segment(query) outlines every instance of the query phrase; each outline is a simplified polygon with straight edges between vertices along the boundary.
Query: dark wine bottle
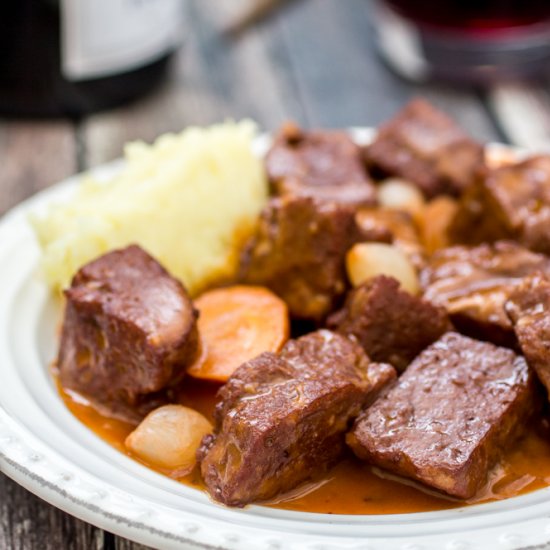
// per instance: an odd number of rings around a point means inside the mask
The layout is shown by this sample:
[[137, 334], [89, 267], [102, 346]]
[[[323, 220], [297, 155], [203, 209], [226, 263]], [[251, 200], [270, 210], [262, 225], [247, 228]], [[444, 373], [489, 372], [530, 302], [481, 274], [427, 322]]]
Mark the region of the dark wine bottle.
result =
[[121, 104], [148, 92], [161, 82], [167, 71], [169, 61], [179, 42], [181, 31], [181, 0], [8, 0], [0, 3], [0, 116], [62, 116], [79, 117], [91, 112]]

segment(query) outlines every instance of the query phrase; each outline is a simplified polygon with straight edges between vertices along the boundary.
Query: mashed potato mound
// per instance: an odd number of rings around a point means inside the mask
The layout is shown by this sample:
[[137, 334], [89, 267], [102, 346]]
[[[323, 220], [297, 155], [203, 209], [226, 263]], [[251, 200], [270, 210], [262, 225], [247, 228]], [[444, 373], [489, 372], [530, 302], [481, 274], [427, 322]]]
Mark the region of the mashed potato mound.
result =
[[86, 178], [68, 203], [52, 205], [45, 216], [31, 219], [43, 251], [43, 268], [48, 281], [58, 290], [66, 287], [77, 270], [85, 263], [112, 249], [138, 243], [164, 265], [170, 273], [181, 280], [192, 294], [196, 294], [210, 282], [233, 276], [237, 268], [239, 246], [253, 230], [267, 198], [267, 183], [261, 159], [252, 153], [251, 144], [256, 132], [255, 125], [250, 120], [237, 123], [229, 122], [207, 128], [190, 128], [177, 135], [162, 135], [152, 146], [139, 142], [128, 144], [125, 149], [126, 164], [119, 174], [107, 182]]

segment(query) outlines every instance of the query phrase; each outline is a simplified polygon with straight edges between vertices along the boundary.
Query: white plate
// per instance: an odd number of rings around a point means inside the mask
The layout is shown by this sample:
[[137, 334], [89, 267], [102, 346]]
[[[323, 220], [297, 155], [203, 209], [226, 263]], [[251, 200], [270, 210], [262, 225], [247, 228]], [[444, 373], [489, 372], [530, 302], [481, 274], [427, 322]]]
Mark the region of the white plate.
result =
[[[310, 514], [252, 506], [242, 510], [228, 509], [211, 502], [205, 494], [155, 473], [113, 449], [74, 418], [61, 401], [48, 371], [48, 363], [56, 356], [56, 326], [60, 317], [59, 307], [37, 273], [39, 250], [27, 221], [28, 212], [42, 210], [52, 201], [62, 200], [70, 194], [79, 178], [73, 178], [39, 194], [17, 207], [0, 222], [0, 467], [2, 471], [43, 499], [77, 517], [122, 536], [153, 546], [165, 548], [221, 548], [245, 550], [307, 549], [424, 550], [512, 549], [540, 545], [550, 542], [550, 488], [504, 501], [447, 511], [400, 515], [360, 516]], [[119, 169], [120, 162], [97, 169], [96, 175], [108, 177]], [[353, 133], [360, 142], [368, 139], [369, 131], [361, 130]], [[260, 153], [266, 148], [266, 138], [256, 144]]]

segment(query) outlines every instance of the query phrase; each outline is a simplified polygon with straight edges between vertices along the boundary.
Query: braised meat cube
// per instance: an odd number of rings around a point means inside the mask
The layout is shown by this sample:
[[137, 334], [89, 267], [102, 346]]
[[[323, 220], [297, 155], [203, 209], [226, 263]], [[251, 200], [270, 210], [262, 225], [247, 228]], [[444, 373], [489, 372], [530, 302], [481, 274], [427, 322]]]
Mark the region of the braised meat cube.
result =
[[198, 453], [203, 478], [209, 492], [214, 499], [231, 506], [242, 506], [255, 501], [264, 501], [286, 492], [324, 472], [340, 458], [345, 448], [345, 435], [350, 422], [367, 402], [395, 377], [395, 370], [388, 365], [370, 363], [359, 344], [345, 337], [327, 330], [320, 330], [287, 343], [279, 354], [267, 352], [240, 366], [219, 393], [221, 400], [216, 409], [214, 435], [206, 436]]
[[423, 267], [425, 260], [425, 255], [423, 247], [420, 242], [418, 232], [412, 217], [406, 212], [397, 210], [378, 208], [361, 208], [357, 213], [356, 218], [356, 222], [362, 234], [362, 240], [389, 243], [394, 244], [406, 254], [417, 269]]
[[458, 243], [475, 244], [484, 241], [492, 241], [502, 239], [514, 239], [531, 250], [550, 254], [550, 155], [534, 157], [520, 163], [488, 171], [463, 198], [450, 230], [450, 235], [453, 241]]
[[516, 342], [512, 325], [504, 309], [504, 304], [525, 276], [540, 271], [550, 274], [550, 259], [543, 255], [534, 253], [512, 242], [498, 242], [492, 245], [484, 244], [476, 247], [456, 246], [440, 250], [433, 254], [426, 267], [421, 273], [421, 283], [424, 289], [424, 297], [435, 304], [445, 306], [454, 325], [460, 332], [501, 345], [514, 346]]
[[347, 288], [345, 268], [345, 253], [360, 237], [354, 218], [354, 211], [352, 207], [321, 201], [311, 198], [286, 196], [272, 199], [262, 214], [256, 235], [248, 244], [243, 254], [241, 265], [241, 278], [244, 282], [268, 287], [282, 298], [288, 305], [290, 313], [294, 318], [320, 320], [333, 310]]
[[321, 200], [328, 200], [346, 204], [359, 205], [370, 205], [375, 203], [375, 189], [366, 171], [359, 146], [355, 144], [347, 133], [340, 131], [315, 131], [305, 132], [293, 124], [289, 123], [283, 127], [275, 138], [273, 145], [267, 155], [265, 163], [269, 179], [275, 193], [279, 195], [311, 196]]
[[166, 272], [162, 266], [138, 246], [133, 245], [121, 250], [111, 252], [82, 267], [74, 277], [70, 288], [65, 291], [66, 305], [58, 361], [60, 380], [64, 387], [82, 394], [104, 414], [125, 420], [137, 421], [153, 408], [169, 400], [169, 389], [182, 379], [186, 367], [194, 358], [198, 341], [196, 325], [197, 314], [183, 286]]
[[529, 364], [536, 372], [539, 378], [546, 388], [550, 397], [550, 279], [541, 275], [536, 275], [527, 279], [513, 292], [505, 306], [506, 310], [514, 325], [514, 329], [523, 353]]
[[358, 457], [396, 474], [410, 478], [453, 496], [465, 499], [473, 497], [486, 481], [489, 470], [499, 460], [502, 450], [512, 445], [536, 410], [537, 399], [536, 380], [524, 359], [510, 350], [474, 340], [451, 332], [426, 349], [415, 359], [393, 387], [381, 397], [359, 417], [347, 438], [348, 443]]
[[452, 327], [444, 308], [435, 306], [422, 299], [400, 290], [398, 281], [391, 277], [381, 275], [349, 292], [343, 309], [328, 318], [328, 326], [341, 333], [355, 336], [369, 357], [374, 361], [390, 363], [399, 371], [403, 371], [408, 365], [422, 350], [435, 341]]
[[454, 121], [425, 101], [417, 99], [412, 101], [390, 121], [380, 127], [374, 142], [366, 148], [366, 163], [374, 170], [385, 175], [402, 177], [417, 185], [429, 199], [440, 194], [458, 195], [470, 186], [483, 160], [483, 147], [471, 139]]

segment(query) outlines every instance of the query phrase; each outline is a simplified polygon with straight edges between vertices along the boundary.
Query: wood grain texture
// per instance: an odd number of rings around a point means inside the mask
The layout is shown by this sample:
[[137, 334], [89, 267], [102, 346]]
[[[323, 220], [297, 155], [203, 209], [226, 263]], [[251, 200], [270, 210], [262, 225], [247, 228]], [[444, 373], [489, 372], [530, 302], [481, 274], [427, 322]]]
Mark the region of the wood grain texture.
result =
[[[224, 33], [228, 23], [250, 0], [188, 0], [184, 48], [175, 59], [170, 80], [153, 94], [128, 106], [92, 116], [80, 122], [76, 128], [69, 122], [0, 122], [0, 213], [36, 191], [72, 173], [78, 168], [87, 168], [120, 156], [125, 141], [136, 139], [152, 140], [160, 133], [179, 130], [188, 125], [213, 123], [228, 118], [252, 117], [264, 129], [273, 130], [288, 117], [308, 126], [343, 127], [353, 125], [376, 125], [390, 116], [414, 95], [423, 95], [454, 116], [479, 139], [496, 139], [498, 134], [478, 95], [472, 91], [429, 85], [421, 86], [404, 81], [383, 66], [374, 52], [368, 0], [294, 0], [258, 25], [235, 37]], [[141, 546], [104, 532], [53, 508], [0, 474], [0, 550], [106, 549], [143, 550]]]
[[27, 491], [0, 473], [0, 546], [1, 550], [60, 549], [79, 549], [101, 550], [106, 548], [104, 531], [76, 519], [47, 504]]
[[0, 550], [148, 550], [144, 546], [106, 532], [85, 522], [75, 518], [48, 504], [26, 490], [0, 472]]
[[74, 128], [70, 122], [0, 122], [0, 214], [32, 194], [74, 173], [76, 169], [76, 144]]

